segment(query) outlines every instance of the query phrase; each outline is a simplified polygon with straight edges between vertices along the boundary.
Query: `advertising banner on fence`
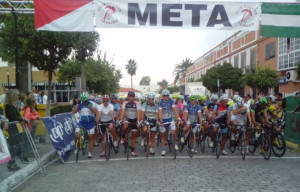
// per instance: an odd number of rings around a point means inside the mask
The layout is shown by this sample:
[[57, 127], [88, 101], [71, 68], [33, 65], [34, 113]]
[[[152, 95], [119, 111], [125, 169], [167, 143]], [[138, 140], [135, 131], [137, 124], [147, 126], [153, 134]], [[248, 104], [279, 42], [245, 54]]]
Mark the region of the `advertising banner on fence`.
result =
[[102, 0], [94, 0], [95, 6], [96, 27], [103, 28], [177, 28], [203, 29], [226, 30], [240, 30], [249, 31], [258, 30], [259, 26], [259, 20], [261, 8], [261, 4], [257, 2], [216, 2], [194, 1], [170, 1], [166, 0], [154, 1], [152, 0], [148, 1], [132, 0], [134, 1], [124, 0], [116, 0], [112, 1]]
[[9, 152], [5, 137], [4, 136], [4, 135], [1, 129], [0, 130], [0, 165], [5, 163], [9, 161], [10, 160], [11, 160], [10, 152]]
[[58, 153], [61, 158], [65, 161], [67, 160], [69, 156], [69, 152], [74, 149], [75, 149], [75, 140], [74, 142], [75, 134], [75, 130], [77, 126], [77, 124], [75, 116], [71, 113], [62, 113], [64, 114], [59, 114], [51, 117], [47, 117], [42, 119], [45, 126], [50, 136], [50, 139], [54, 147]]
[[291, 113], [291, 111], [295, 110], [296, 106], [297, 107], [300, 102], [300, 97], [288, 96], [286, 102], [286, 119], [285, 134], [285, 138], [289, 141], [296, 144], [300, 145], [300, 113], [299, 111], [295, 113]]

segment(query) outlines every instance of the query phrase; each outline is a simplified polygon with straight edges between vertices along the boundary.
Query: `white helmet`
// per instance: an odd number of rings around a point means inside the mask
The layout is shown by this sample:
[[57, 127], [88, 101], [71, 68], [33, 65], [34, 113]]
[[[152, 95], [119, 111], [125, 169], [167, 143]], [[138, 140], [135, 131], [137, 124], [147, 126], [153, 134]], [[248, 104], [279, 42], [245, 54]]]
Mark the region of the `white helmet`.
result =
[[237, 95], [234, 95], [233, 98], [233, 100], [237, 101], [237, 99], [241, 96]]
[[228, 100], [228, 96], [225, 94], [220, 97], [220, 101], [227, 100]]
[[240, 107], [244, 104], [244, 99], [242, 97], [238, 97], [236, 100], [236, 102], [239, 108]]
[[168, 89], [164, 89], [163, 91], [162, 89], [162, 95], [165, 96], [169, 96], [170, 94], [170, 93]]
[[155, 94], [154, 93], [150, 93], [147, 95], [147, 99], [154, 99], [155, 98]]
[[212, 95], [211, 98], [211, 100], [218, 100], [218, 96], [216, 95]]

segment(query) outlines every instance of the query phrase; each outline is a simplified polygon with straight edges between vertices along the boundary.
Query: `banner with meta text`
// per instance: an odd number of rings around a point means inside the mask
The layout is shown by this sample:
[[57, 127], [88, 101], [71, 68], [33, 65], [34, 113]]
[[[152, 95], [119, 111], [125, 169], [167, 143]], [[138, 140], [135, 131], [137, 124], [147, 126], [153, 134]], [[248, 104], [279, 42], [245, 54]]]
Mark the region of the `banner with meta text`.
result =
[[51, 117], [47, 117], [42, 119], [45, 126], [50, 136], [51, 142], [61, 158], [65, 161], [68, 159], [70, 151], [75, 149], [75, 140], [74, 142], [75, 134], [75, 130], [77, 126], [77, 122], [75, 116], [71, 113], [64, 113], [62, 114], [58, 114]]
[[100, 0], [94, 0], [95, 4], [95, 9], [96, 27], [103, 28], [174, 28], [178, 29], [179, 28], [224, 30], [234, 30], [253, 31], [259, 29], [259, 20], [261, 9], [261, 4], [257, 2], [216, 2], [190, 1], [167, 1], [169, 0], [152, 1], [112, 0], [114, 1]]

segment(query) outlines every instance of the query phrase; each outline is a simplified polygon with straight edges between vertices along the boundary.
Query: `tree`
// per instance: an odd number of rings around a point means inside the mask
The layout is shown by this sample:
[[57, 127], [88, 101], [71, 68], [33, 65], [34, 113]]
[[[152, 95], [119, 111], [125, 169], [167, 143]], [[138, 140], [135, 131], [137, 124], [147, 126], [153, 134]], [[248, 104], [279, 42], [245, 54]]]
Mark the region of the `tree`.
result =
[[168, 86], [168, 82], [164, 79], [163, 80], [157, 83], [157, 85], [161, 86], [162, 89], [164, 89]]
[[150, 85], [151, 80], [149, 76], [143, 76], [139, 83], [141, 85]]
[[232, 89], [238, 91], [244, 87], [243, 84], [242, 75], [243, 77], [242, 70], [240, 69], [234, 68], [230, 63], [226, 63], [222, 65], [218, 65], [208, 70], [204, 76], [202, 76], [202, 81], [204, 86], [212, 92], [218, 92], [217, 81], [219, 78], [220, 89], [224, 91], [226, 90], [224, 89]]
[[[115, 68], [115, 65], [107, 61], [105, 53], [102, 57], [100, 52], [97, 56], [97, 59], [90, 58], [83, 63], [85, 68], [86, 68], [85, 72], [87, 87], [91, 93], [93, 89], [94, 92], [101, 94], [109, 94], [116, 93], [119, 88], [119, 82], [122, 77], [121, 71]], [[81, 71], [80, 72], [82, 62], [75, 59], [76, 58], [72, 58], [65, 62], [60, 66], [58, 76], [60, 82], [71, 82], [74, 86], [75, 78], [80, 75]]]
[[175, 86], [176, 87], [169, 87], [167, 88], [170, 92], [172, 94], [175, 92], [180, 92], [180, 88]]
[[137, 65], [136, 61], [132, 59], [129, 59], [127, 64], [125, 66], [126, 69], [128, 74], [132, 75], [131, 76], [131, 88], [133, 88], [133, 78], [132, 76], [135, 75], [136, 75]]
[[247, 72], [243, 78], [244, 84], [245, 84], [253, 88], [258, 89], [258, 91], [267, 94], [268, 90], [268, 88], [270, 88], [278, 86], [280, 76], [279, 78], [277, 71], [273, 70], [268, 67], [263, 69], [258, 67], [254, 73], [254, 70], [250, 70], [248, 73]]
[[175, 65], [175, 68], [173, 72], [173, 75], [175, 75], [174, 84], [174, 86], [179, 79], [180, 75], [180, 73], [185, 73], [188, 68], [193, 65], [193, 63], [191, 59], [187, 58], [183, 60], [182, 59], [181, 63]]

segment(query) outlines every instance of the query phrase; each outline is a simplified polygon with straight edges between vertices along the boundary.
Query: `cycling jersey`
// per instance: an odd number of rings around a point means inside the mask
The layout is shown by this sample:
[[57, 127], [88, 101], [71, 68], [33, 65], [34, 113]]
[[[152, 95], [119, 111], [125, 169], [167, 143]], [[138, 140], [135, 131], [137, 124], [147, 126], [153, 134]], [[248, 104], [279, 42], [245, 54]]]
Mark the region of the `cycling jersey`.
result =
[[231, 107], [228, 105], [224, 106], [220, 103], [216, 104], [214, 107], [214, 111], [216, 111], [216, 115], [218, 117], [214, 120], [218, 123], [225, 124], [227, 123], [227, 112], [230, 111], [231, 111]]
[[276, 109], [276, 108], [272, 103], [269, 107], [268, 105], [266, 109], [267, 111], [269, 121], [270, 120], [275, 120], [277, 119], [272, 117], [277, 116]]
[[184, 106], [182, 102], [178, 101], [176, 104], [176, 106], [177, 112], [180, 118], [184, 118], [183, 117]]
[[172, 118], [173, 111], [173, 107], [175, 107], [175, 102], [173, 100], [169, 99], [166, 101], [162, 99], [159, 104], [159, 109], [162, 109], [162, 119], [168, 119]]
[[201, 109], [202, 116], [204, 117], [205, 108], [206, 110], [207, 106], [204, 104], [200, 105], [199, 105]]
[[91, 109], [91, 108], [93, 105], [90, 101], [86, 101], [88, 102], [87, 105], [84, 105], [82, 102], [79, 106], [78, 112], [80, 116], [79, 125], [79, 126], [88, 130], [94, 128], [95, 122], [95, 118], [94, 114]]
[[212, 117], [213, 111], [216, 104], [212, 103], [209, 103], [207, 106], [208, 111], [209, 113], [209, 117]]
[[[247, 121], [247, 112], [250, 112], [250, 110], [246, 104], [243, 105], [247, 107], [247, 110], [244, 110], [240, 112], [240, 113], [236, 115], [232, 115], [232, 119], [230, 120], [234, 121], [232, 120], [237, 120], [239, 125], [245, 125], [245, 124]], [[236, 104], [238, 103], [234, 103], [233, 108], [233, 110], [238, 110], [240, 107]]]
[[143, 105], [141, 110], [145, 112], [145, 119], [149, 121], [154, 120], [156, 121], [157, 118], [158, 106], [154, 104], [151, 105], [147, 103], [149, 102], [145, 102]]
[[104, 104], [99, 105], [98, 110], [99, 111], [101, 112], [101, 117], [100, 121], [103, 122], [105, 122], [112, 121], [111, 117], [110, 112], [114, 110], [114, 109], [113, 105], [109, 103], [106, 107]]
[[266, 108], [263, 108], [261, 104], [257, 103], [253, 105], [251, 105], [251, 112], [254, 112], [255, 114], [255, 121], [258, 122], [259, 122], [262, 117], [263, 117], [263, 113], [266, 112]]
[[114, 109], [113, 108], [114, 112], [114, 116], [116, 119], [117, 115], [117, 112], [120, 111], [120, 107], [119, 103], [114, 103], [116, 104], [110, 103], [112, 104]]
[[127, 101], [123, 103], [122, 109], [126, 111], [126, 118], [129, 119], [134, 120], [132, 119], [137, 119], [137, 115], [139, 110], [140, 110], [140, 105], [139, 103], [134, 101], [132, 102]]
[[198, 116], [198, 112], [199, 112], [203, 111], [201, 110], [201, 106], [197, 104], [193, 105], [190, 104], [186, 106], [185, 112], [187, 112], [188, 113], [187, 120], [188, 121], [191, 123], [194, 123], [198, 121], [199, 120]]

